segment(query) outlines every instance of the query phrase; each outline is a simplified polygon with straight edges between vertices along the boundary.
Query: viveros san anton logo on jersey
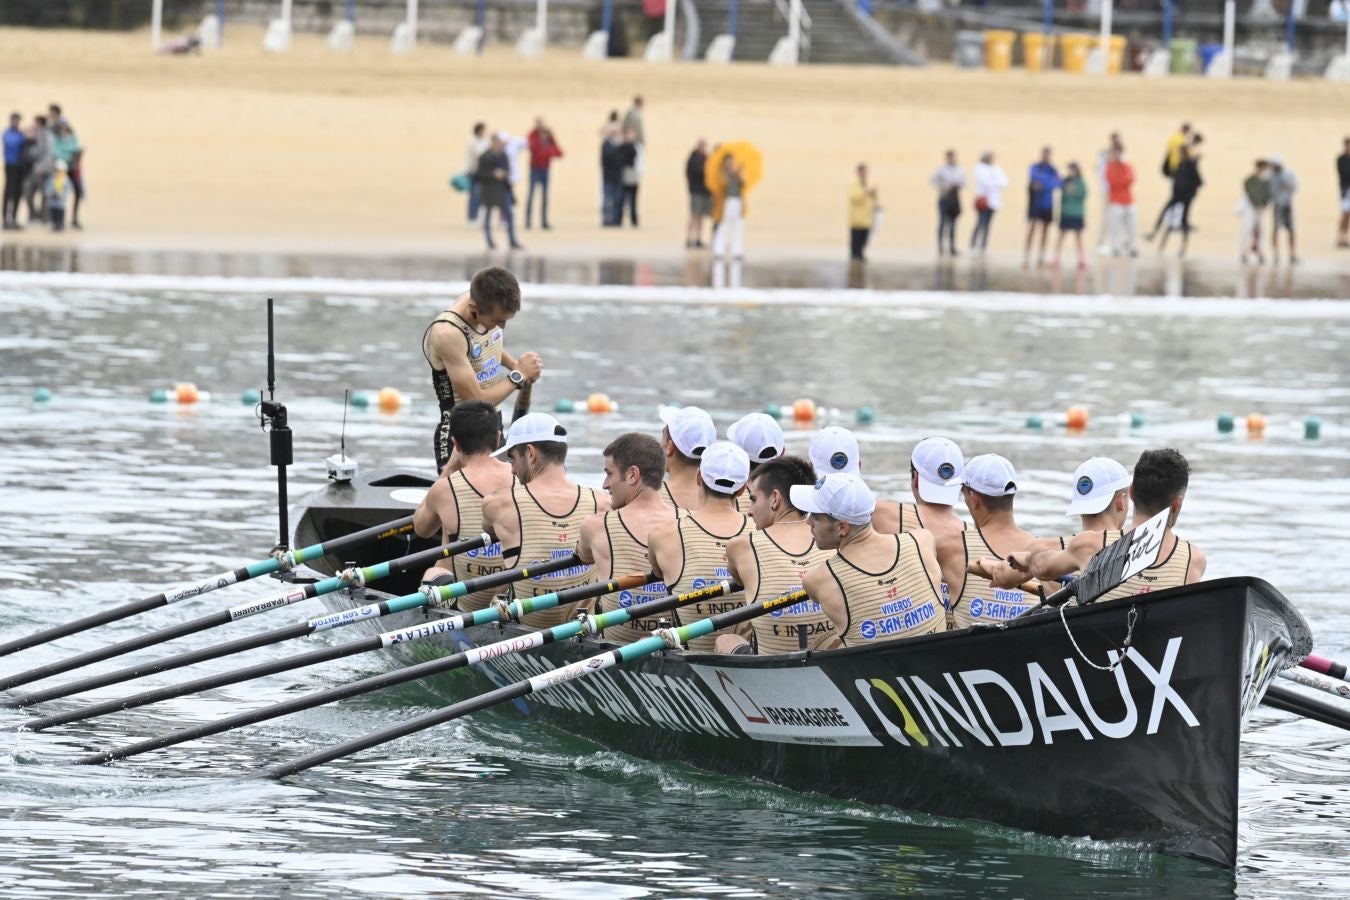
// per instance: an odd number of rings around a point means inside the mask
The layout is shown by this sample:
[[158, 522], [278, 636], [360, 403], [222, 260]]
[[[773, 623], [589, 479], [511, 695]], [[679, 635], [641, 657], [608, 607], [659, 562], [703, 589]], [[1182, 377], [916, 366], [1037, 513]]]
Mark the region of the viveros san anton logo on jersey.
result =
[[474, 345], [471, 349], [470, 354], [472, 359], [479, 359], [482, 355], [482, 345]]
[[980, 598], [973, 598], [970, 602], [969, 608], [971, 616], [974, 618], [978, 618], [983, 615], [984, 607], [984, 601]]
[[877, 628], [875, 624], [872, 620], [865, 620], [860, 625], [860, 633], [865, 640], [874, 640], [877, 636]]

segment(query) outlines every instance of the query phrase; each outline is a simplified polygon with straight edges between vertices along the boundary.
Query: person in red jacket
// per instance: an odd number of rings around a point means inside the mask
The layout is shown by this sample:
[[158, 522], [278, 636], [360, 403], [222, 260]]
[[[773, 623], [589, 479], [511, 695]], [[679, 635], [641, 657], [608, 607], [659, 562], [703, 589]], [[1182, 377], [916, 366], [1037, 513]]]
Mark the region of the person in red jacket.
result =
[[525, 218], [525, 228], [530, 229], [536, 188], [540, 188], [541, 200], [541, 227], [548, 231], [551, 227], [548, 220], [548, 200], [550, 168], [552, 160], [563, 156], [563, 152], [555, 140], [551, 129], [547, 127], [541, 118], [537, 118], [534, 129], [528, 134], [528, 144], [530, 152], [530, 177]]
[[1108, 189], [1108, 244], [1112, 255], [1137, 257], [1136, 234], [1136, 215], [1132, 189], [1135, 175], [1132, 166], [1123, 160], [1122, 150], [1112, 147], [1105, 172]]

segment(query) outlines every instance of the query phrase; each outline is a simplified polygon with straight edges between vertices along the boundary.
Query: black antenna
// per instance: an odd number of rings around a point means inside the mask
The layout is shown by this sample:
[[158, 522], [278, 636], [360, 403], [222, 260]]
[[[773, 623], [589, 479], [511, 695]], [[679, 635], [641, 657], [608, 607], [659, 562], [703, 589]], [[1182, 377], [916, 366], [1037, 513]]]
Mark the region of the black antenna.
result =
[[350, 395], [350, 388], [344, 390], [344, 404], [342, 426], [340, 436], [340, 453], [344, 461], [346, 460], [345, 447], [345, 428], [348, 408]]
[[287, 424], [287, 413], [285, 405], [275, 402], [275, 371], [273, 299], [269, 297], [267, 303], [267, 327], [268, 339], [267, 362], [267, 399], [261, 402], [259, 416], [261, 426], [270, 433], [271, 464], [277, 468], [278, 478], [278, 490], [279, 540], [275, 550], [284, 551], [289, 549], [287, 481], [286, 467], [293, 463], [292, 433]]

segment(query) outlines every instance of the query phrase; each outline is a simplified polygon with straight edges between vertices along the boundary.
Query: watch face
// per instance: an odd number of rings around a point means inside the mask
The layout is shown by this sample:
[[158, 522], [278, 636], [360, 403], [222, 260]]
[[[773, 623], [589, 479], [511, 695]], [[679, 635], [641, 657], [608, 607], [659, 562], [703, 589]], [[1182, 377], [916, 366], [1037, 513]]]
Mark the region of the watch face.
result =
[[523, 382], [523, 374], [518, 371], [510, 371], [508, 378], [515, 384], [520, 386]]

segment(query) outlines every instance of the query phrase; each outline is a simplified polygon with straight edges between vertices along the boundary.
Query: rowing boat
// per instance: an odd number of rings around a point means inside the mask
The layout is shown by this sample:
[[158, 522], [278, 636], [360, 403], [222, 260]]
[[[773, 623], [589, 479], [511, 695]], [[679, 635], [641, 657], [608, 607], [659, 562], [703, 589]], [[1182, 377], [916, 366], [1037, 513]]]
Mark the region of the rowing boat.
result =
[[[980, 820], [1054, 836], [1129, 841], [1232, 868], [1237, 859], [1239, 745], [1243, 726], [1277, 673], [1311, 652], [1307, 622], [1277, 590], [1259, 578], [1241, 577], [1019, 618], [1001, 627], [980, 627], [870, 646], [772, 657], [722, 656], [671, 651], [532, 694], [506, 714], [537, 718], [617, 751], [756, 778], [789, 788], [950, 817]], [[431, 482], [415, 472], [384, 470], [321, 489], [301, 500], [293, 517], [297, 547], [408, 515]], [[556, 642], [439, 677], [429, 686], [450, 701], [587, 658], [606, 647], [601, 639]], [[393, 647], [403, 662], [419, 661], [524, 634], [524, 629], [510, 624], [478, 627]], [[392, 627], [432, 624], [446, 612], [422, 609], [399, 614]], [[335, 611], [371, 599], [337, 592], [323, 598]], [[316, 574], [328, 575], [351, 560], [326, 558], [308, 564]], [[382, 586], [395, 595], [416, 590], [415, 575]], [[371, 633], [391, 627], [389, 619], [359, 626]]]

